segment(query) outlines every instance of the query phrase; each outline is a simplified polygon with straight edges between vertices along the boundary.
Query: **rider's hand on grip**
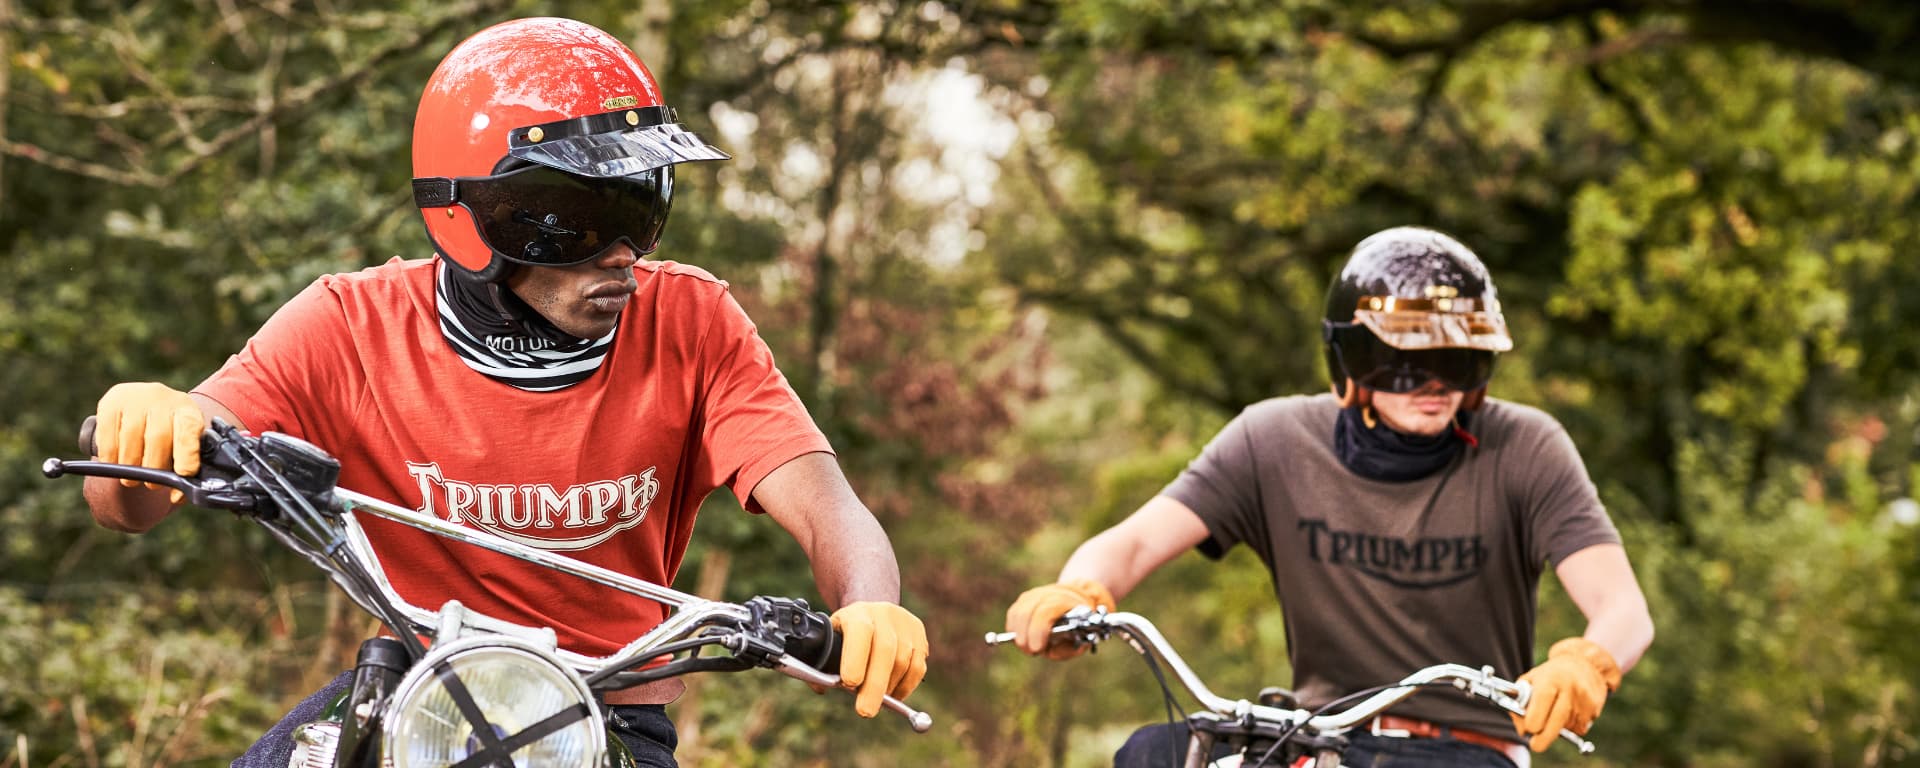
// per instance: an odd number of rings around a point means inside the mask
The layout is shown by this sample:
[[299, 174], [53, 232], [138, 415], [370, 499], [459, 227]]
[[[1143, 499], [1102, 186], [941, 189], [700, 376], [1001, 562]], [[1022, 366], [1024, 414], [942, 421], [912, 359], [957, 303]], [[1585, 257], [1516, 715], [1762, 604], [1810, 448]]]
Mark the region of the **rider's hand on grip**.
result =
[[1572, 637], [1557, 642], [1550, 648], [1548, 659], [1520, 678], [1532, 687], [1525, 715], [1511, 715], [1520, 733], [1530, 735], [1530, 748], [1536, 752], [1543, 752], [1557, 739], [1563, 727], [1583, 736], [1601, 712], [1608, 694], [1619, 686], [1622, 674], [1612, 655], [1598, 644], [1580, 637]]
[[[170, 469], [183, 476], [194, 476], [200, 469], [200, 438], [206, 426], [205, 415], [187, 394], [158, 383], [142, 382], [117, 384], [104, 394], [97, 407], [97, 424], [94, 435], [97, 457], [101, 461], [159, 469]], [[171, 495], [172, 502], [179, 503], [184, 495], [175, 489]], [[120, 480], [125, 487], [137, 487], [137, 481]]]
[[843, 686], [856, 690], [855, 710], [863, 717], [874, 717], [881, 709], [883, 696], [889, 694], [904, 700], [919, 684], [925, 675], [929, 645], [922, 621], [899, 605], [885, 602], [858, 602], [843, 607], [831, 615], [831, 625], [842, 634], [840, 675]]
[[1101, 583], [1088, 579], [1078, 579], [1033, 588], [1021, 594], [1007, 611], [1006, 630], [1015, 634], [1015, 645], [1030, 655], [1046, 654], [1051, 659], [1065, 659], [1084, 653], [1083, 647], [1073, 643], [1051, 644], [1053, 625], [1068, 612], [1077, 607], [1115, 609], [1116, 601]]

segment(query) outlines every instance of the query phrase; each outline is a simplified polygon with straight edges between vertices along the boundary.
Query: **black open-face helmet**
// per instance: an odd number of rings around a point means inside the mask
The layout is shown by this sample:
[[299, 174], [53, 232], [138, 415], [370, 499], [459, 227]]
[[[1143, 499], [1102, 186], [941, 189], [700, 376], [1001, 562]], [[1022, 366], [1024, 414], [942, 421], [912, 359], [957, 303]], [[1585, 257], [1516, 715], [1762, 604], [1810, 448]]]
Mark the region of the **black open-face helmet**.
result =
[[1415, 391], [1434, 379], [1468, 394], [1467, 408], [1480, 404], [1497, 354], [1513, 348], [1490, 275], [1478, 257], [1461, 243], [1437, 231], [1415, 227], [1399, 227], [1378, 232], [1359, 243], [1330, 287], [1323, 322], [1324, 351], [1334, 392], [1346, 406], [1361, 402], [1365, 390], [1399, 393]]

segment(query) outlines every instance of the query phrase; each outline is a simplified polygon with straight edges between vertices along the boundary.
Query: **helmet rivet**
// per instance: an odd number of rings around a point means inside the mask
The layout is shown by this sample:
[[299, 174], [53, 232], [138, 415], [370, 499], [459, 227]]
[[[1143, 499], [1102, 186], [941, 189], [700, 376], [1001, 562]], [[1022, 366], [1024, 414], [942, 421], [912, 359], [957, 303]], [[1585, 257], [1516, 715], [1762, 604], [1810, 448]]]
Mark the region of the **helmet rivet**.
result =
[[544, 136], [544, 132], [542, 128], [538, 127], [532, 127], [527, 134], [527, 139], [531, 142], [539, 142], [543, 140]]
[[631, 126], [637, 126], [639, 122], [639, 117], [636, 111], [630, 110], [626, 112], [625, 117], [626, 122]]
[[451, 219], [455, 217], [454, 211], [452, 207], [445, 208], [447, 218]]

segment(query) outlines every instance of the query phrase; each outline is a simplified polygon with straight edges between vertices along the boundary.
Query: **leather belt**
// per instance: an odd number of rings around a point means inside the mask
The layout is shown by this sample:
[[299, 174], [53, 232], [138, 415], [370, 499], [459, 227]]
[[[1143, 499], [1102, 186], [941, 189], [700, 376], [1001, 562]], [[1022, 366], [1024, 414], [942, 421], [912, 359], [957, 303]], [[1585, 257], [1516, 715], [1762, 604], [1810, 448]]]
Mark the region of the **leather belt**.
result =
[[1447, 738], [1488, 748], [1500, 752], [1521, 768], [1527, 768], [1530, 762], [1530, 754], [1525, 745], [1479, 732], [1451, 727], [1422, 720], [1391, 715], [1380, 715], [1370, 722], [1368, 731], [1377, 736], [1404, 738]]
[[634, 705], [671, 704], [685, 691], [686, 685], [685, 681], [679, 678], [667, 678], [616, 691], [607, 692], [602, 698], [607, 704], [618, 705]]

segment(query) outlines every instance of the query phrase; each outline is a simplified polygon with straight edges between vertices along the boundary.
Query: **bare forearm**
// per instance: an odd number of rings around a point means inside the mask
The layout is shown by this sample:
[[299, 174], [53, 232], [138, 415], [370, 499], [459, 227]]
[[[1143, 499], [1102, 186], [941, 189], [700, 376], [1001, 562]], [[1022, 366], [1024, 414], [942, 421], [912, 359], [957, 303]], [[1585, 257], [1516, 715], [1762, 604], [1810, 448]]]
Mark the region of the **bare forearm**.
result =
[[752, 496], [801, 545], [811, 563], [817, 587], [832, 609], [863, 601], [899, 602], [900, 575], [893, 549], [884, 529], [849, 487], [833, 456], [825, 453], [811, 453], [795, 458], [766, 475]]
[[896, 558], [887, 535], [871, 514], [862, 506], [857, 513], [840, 514], [839, 529], [834, 535], [816, 536], [811, 546], [802, 542], [811, 563], [816, 585], [832, 609], [853, 603], [866, 601], [898, 602], [900, 595], [900, 576]]
[[1090, 579], [1106, 587], [1115, 599], [1119, 600], [1134, 589], [1155, 566], [1140, 564], [1139, 548], [1134, 540], [1112, 528], [1085, 541], [1075, 550], [1061, 570], [1058, 580], [1063, 583], [1079, 579]]
[[1129, 593], [1149, 574], [1179, 554], [1205, 540], [1208, 534], [1206, 527], [1190, 508], [1169, 496], [1156, 496], [1120, 523], [1087, 540], [1076, 550], [1062, 569], [1059, 580], [1065, 582], [1077, 579], [1090, 579], [1099, 583], [1117, 600]]
[[1623, 673], [1630, 670], [1642, 656], [1653, 640], [1655, 632], [1653, 623], [1644, 600], [1637, 590], [1629, 596], [1623, 596], [1615, 604], [1611, 604], [1591, 618], [1583, 636], [1606, 649], [1614, 658]]
[[1645, 598], [1632, 571], [1623, 547], [1616, 543], [1589, 547], [1573, 554], [1556, 568], [1556, 574], [1572, 599], [1589, 621], [1583, 636], [1608, 651], [1623, 673], [1635, 665], [1654, 638], [1654, 628]]
[[169, 500], [169, 491], [142, 487], [128, 488], [111, 478], [89, 477], [84, 481], [83, 492], [96, 522], [103, 527], [120, 532], [139, 533], [150, 529], [171, 513], [174, 506]]

